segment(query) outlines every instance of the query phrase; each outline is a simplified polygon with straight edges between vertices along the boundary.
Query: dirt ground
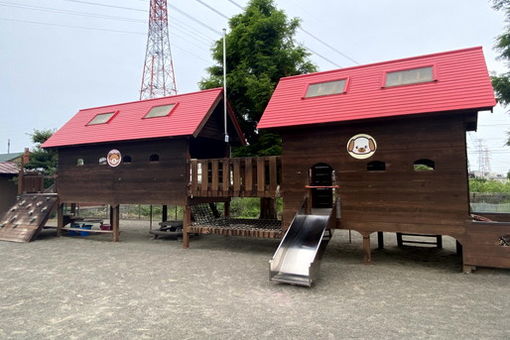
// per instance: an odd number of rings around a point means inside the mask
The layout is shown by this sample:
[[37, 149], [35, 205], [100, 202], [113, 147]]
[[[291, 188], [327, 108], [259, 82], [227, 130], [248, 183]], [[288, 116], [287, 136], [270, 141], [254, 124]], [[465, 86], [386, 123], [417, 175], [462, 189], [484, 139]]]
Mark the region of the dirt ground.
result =
[[273, 283], [268, 280], [268, 262], [277, 246], [278, 241], [214, 236], [204, 236], [192, 240], [190, 249], [182, 249], [179, 241], [165, 239], [151, 240], [146, 222], [121, 221], [121, 242], [111, 244], [109, 236], [67, 237], [56, 238], [52, 230], [45, 231], [38, 240], [27, 244], [0, 242], [0, 339], [66, 338], [71, 339], [133, 339], [154, 338], [177, 339], [332, 339], [355, 338], [509, 338], [510, 303], [510, 270], [480, 269], [472, 274], [462, 274], [452, 239], [445, 238], [445, 248], [441, 250], [413, 247], [397, 248], [394, 235], [386, 234], [386, 249], [373, 251], [374, 265], [362, 265], [361, 239], [353, 232], [353, 243], [349, 244], [346, 231], [336, 232], [323, 259], [320, 279], [312, 289]]

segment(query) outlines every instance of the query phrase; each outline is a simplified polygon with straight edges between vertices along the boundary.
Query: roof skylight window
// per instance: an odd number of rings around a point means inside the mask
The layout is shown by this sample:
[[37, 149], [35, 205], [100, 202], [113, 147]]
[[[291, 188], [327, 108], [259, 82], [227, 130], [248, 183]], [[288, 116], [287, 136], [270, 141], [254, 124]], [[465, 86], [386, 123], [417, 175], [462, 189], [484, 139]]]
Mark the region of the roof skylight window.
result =
[[305, 97], [306, 98], [321, 96], [344, 93], [346, 88], [347, 79], [337, 80], [331, 81], [312, 84], [309, 85], [306, 92]]
[[170, 104], [168, 105], [164, 105], [152, 107], [149, 111], [143, 118], [151, 118], [168, 116], [172, 110], [175, 106], [175, 104]]
[[434, 81], [434, 74], [432, 65], [431, 66], [423, 67], [404, 70], [388, 72], [386, 74], [384, 87], [389, 87], [412, 84], [428, 82]]
[[108, 113], [104, 113], [98, 114], [86, 125], [94, 125], [105, 124], [109, 122], [115, 114], [115, 112], [110, 112]]

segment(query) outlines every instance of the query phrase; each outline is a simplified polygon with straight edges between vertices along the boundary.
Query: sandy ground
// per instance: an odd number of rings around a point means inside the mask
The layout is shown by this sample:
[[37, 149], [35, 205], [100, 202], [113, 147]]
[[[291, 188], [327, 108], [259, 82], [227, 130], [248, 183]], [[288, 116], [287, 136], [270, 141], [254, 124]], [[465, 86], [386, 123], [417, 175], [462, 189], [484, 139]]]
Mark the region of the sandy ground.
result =
[[38, 240], [28, 244], [0, 242], [0, 339], [15, 339], [64, 338], [69, 339], [135, 339], [154, 338], [177, 339], [331, 339], [354, 338], [510, 338], [510, 270], [480, 269], [472, 274], [461, 274], [459, 259], [455, 256], [453, 239], [446, 239], [444, 250], [417, 248], [398, 249], [393, 235], [386, 235], [386, 249], [373, 251], [374, 265], [362, 265], [361, 240], [354, 234], [353, 243], [349, 245], [346, 232], [336, 232], [323, 259], [320, 279], [312, 289], [272, 283], [268, 279], [268, 263], [277, 245], [277, 241], [205, 236], [192, 240], [190, 249], [184, 250], [178, 241], [159, 239], [153, 241], [147, 233], [147, 223], [121, 221], [121, 242], [111, 244], [109, 236], [69, 237], [56, 238], [51, 230], [45, 231]]

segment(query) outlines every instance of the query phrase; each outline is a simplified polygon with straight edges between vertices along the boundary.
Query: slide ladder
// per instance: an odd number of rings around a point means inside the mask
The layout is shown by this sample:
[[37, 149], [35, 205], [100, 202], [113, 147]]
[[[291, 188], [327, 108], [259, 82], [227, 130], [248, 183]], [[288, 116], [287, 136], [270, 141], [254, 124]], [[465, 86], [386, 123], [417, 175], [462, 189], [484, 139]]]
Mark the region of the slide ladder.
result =
[[8, 210], [0, 221], [0, 241], [25, 242], [31, 242], [43, 228], [49, 218], [50, 214], [57, 204], [58, 198], [57, 193], [39, 193], [37, 194], [25, 194], [18, 196], [16, 204]]
[[[269, 262], [270, 266], [270, 280], [278, 282], [311, 287], [313, 283], [317, 278], [320, 267], [320, 261], [328, 243], [332, 235], [332, 227], [336, 221], [336, 208], [330, 209], [320, 209], [328, 215], [316, 214], [306, 214], [301, 211], [296, 214], [291, 224], [276, 251], [273, 257]], [[332, 207], [336, 207], [335, 203]]]

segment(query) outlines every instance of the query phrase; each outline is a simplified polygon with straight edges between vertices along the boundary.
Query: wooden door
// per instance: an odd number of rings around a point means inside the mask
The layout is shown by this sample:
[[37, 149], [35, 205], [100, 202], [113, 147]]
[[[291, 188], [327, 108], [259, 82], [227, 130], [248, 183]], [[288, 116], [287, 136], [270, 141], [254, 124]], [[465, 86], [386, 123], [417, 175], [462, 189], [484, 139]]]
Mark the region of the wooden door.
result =
[[[330, 166], [326, 164], [321, 163], [314, 165], [311, 169], [311, 173], [310, 186], [332, 186], [333, 184], [332, 174], [333, 170]], [[333, 203], [333, 193], [332, 188], [313, 188], [312, 191], [312, 208], [331, 208]]]

